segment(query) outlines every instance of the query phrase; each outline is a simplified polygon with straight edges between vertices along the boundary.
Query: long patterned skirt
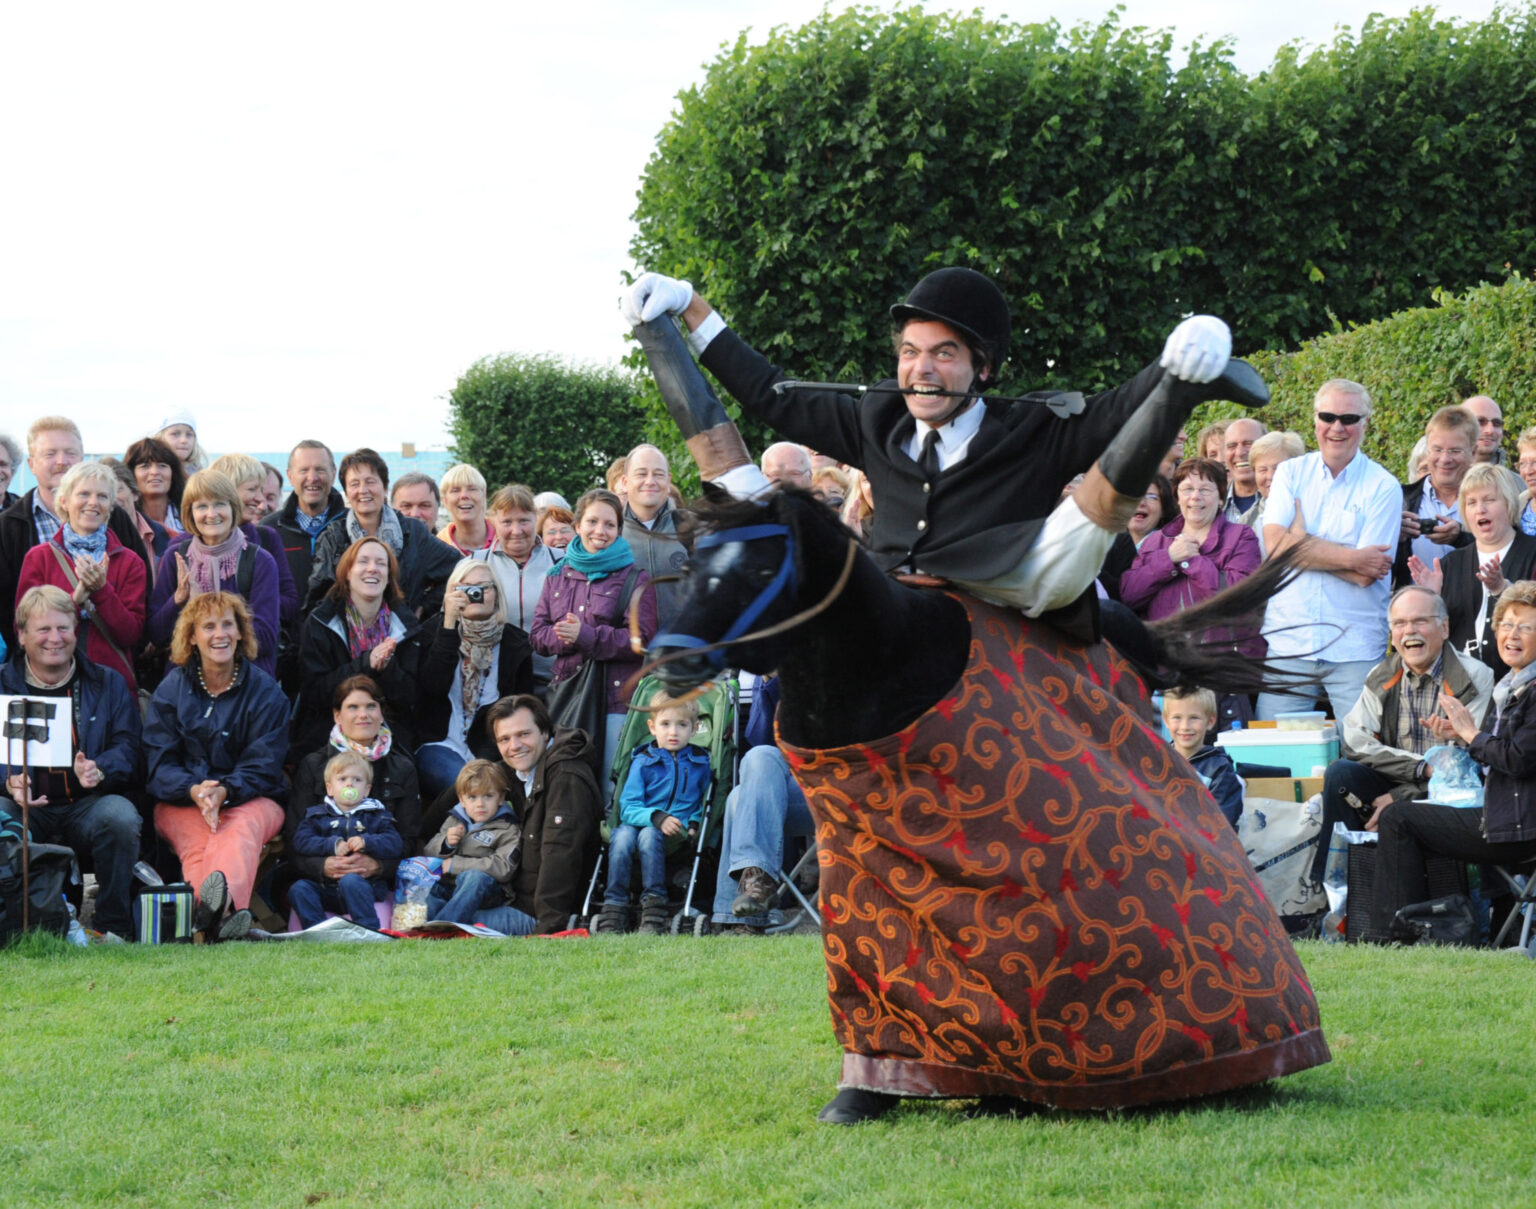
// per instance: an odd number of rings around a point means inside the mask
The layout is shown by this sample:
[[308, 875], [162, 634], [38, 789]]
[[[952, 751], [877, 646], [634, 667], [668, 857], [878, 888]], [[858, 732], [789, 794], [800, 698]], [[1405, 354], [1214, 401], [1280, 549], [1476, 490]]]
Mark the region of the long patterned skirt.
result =
[[910, 1096], [962, 1097], [1003, 1094], [1069, 1109], [1125, 1106], [1208, 1094], [1285, 1075], [1330, 1060], [1314, 997], [1298, 959], [1231, 828], [1190, 767], [1150, 727], [1150, 700], [1136, 673], [1111, 648], [1078, 646], [1020, 615], [962, 597], [973, 622], [969, 666], [950, 694], [902, 731], [869, 744], [822, 751], [782, 745], [817, 821], [825, 956], [833, 1025], [845, 1053], [841, 1085]]

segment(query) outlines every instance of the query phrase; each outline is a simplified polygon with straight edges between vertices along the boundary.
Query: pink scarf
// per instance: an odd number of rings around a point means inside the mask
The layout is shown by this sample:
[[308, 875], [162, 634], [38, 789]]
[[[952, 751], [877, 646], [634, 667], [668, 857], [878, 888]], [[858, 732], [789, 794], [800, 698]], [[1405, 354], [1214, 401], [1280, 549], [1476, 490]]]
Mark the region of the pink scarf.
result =
[[204, 545], [200, 537], [194, 536], [188, 545], [186, 554], [191, 582], [191, 596], [218, 591], [226, 584], [233, 590], [240, 555], [247, 545], [247, 539], [238, 526], [225, 541], [213, 546]]

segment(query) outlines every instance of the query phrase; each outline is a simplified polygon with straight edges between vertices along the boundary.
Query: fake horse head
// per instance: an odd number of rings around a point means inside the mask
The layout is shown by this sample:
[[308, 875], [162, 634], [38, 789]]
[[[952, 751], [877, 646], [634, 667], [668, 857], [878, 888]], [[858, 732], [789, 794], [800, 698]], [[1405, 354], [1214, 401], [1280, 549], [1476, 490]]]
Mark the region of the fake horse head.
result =
[[[729, 666], [765, 674], [777, 668], [794, 643], [797, 620], [805, 612], [807, 579], [819, 586], [826, 578], [823, 568], [832, 552], [845, 571], [839, 578], [845, 587], [851, 561], [858, 557], [856, 540], [839, 526], [825, 506], [805, 492], [789, 489], [775, 492], [764, 503], [729, 501], [714, 497], [697, 511], [704, 530], [684, 571], [684, 600], [669, 626], [652, 641], [650, 652], [658, 676], [672, 688], [690, 688]], [[808, 541], [812, 552], [809, 567], [804, 557]]]

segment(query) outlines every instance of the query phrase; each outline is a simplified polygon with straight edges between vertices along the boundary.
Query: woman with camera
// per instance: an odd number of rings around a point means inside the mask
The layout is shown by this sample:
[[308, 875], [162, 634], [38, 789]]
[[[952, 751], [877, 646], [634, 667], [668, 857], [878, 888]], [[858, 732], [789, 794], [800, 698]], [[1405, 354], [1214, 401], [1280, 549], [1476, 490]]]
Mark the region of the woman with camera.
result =
[[488, 563], [465, 557], [448, 576], [442, 613], [423, 622], [424, 649], [418, 679], [417, 728], [423, 743], [416, 754], [423, 798], [429, 802], [452, 784], [463, 766], [473, 758], [500, 759], [498, 751], [485, 726], [485, 711], [500, 698], [533, 691], [532, 649], [528, 633], [508, 620], [495, 575]]

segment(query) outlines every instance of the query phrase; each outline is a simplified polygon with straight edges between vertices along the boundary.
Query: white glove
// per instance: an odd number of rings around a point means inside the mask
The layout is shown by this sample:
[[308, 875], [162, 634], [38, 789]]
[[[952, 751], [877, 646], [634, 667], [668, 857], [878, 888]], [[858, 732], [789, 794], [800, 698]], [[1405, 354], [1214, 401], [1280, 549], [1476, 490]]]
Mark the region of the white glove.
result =
[[685, 280], [675, 279], [648, 271], [636, 281], [621, 301], [621, 310], [624, 318], [631, 327], [653, 320], [664, 314], [680, 314], [693, 300], [693, 287]]
[[1231, 333], [1225, 322], [1215, 316], [1197, 315], [1183, 320], [1168, 337], [1160, 363], [1172, 376], [1186, 382], [1199, 383], [1210, 382], [1221, 375], [1231, 355]]

